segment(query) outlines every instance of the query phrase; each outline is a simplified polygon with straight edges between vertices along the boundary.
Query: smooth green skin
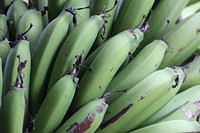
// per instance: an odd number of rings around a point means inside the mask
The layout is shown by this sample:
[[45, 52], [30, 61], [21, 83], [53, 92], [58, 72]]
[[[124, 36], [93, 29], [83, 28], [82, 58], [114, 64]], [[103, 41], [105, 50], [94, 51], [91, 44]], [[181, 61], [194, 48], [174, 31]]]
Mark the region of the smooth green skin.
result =
[[[55, 133], [66, 133], [66, 129], [67, 130], [76, 123], [79, 124], [81, 124], [87, 118], [94, 115], [93, 121], [92, 122], [88, 128], [88, 129], [83, 132], [86, 133], [91, 133], [95, 132], [97, 128], [98, 128], [102, 121], [106, 111], [108, 107], [108, 105], [101, 99], [95, 99], [86, 104], [82, 107], [69, 118]], [[100, 113], [97, 109], [97, 108], [101, 108], [102, 110]], [[71, 130], [67, 132], [73, 132], [73, 130]]]
[[27, 5], [21, 0], [15, 0], [9, 8], [7, 12], [7, 16], [6, 14], [8, 21], [13, 21], [13, 24], [11, 26], [11, 31], [9, 32], [10, 34], [10, 38], [11, 40], [15, 40], [15, 37], [18, 24], [19, 21], [21, 16], [25, 13], [28, 9]]
[[[141, 46], [138, 51], [142, 49], [146, 45], [156, 39], [160, 39], [162, 36], [167, 24], [167, 20], [170, 20], [169, 27], [168, 25], [168, 30], [173, 27], [179, 16], [181, 12], [187, 4], [190, 1], [188, 0], [176, 0], [176, 2], [173, 1], [175, 0], [160, 0], [159, 4], [157, 6], [153, 12], [152, 17], [149, 23], [150, 26], [148, 30], [152, 32], [146, 32], [144, 40], [141, 45]], [[181, 37], [183, 38], [183, 36], [181, 33]]]
[[2, 68], [4, 71], [4, 68], [6, 61], [8, 55], [11, 49], [10, 44], [9, 46], [9, 41], [6, 39], [2, 40], [4, 41], [0, 41], [0, 56], [2, 59]]
[[[95, 15], [100, 13], [101, 10], [106, 11], [111, 10], [109, 9], [113, 8], [114, 5], [116, 0], [94, 0], [96, 1], [92, 0], [94, 1], [94, 6], [92, 12], [91, 10], [91, 14]], [[105, 36], [109, 38], [110, 36], [111, 31], [114, 20], [114, 19], [118, 5], [118, 2], [117, 5], [109, 12], [104, 15], [110, 15], [110, 17], [104, 19], [107, 21], [107, 22], [105, 26], [106, 31]], [[105, 40], [103, 40], [101, 36], [103, 33], [102, 29], [99, 33], [94, 45], [97, 47], [102, 44]]]
[[21, 133], [23, 132], [23, 128], [25, 112], [26, 104], [25, 95], [25, 90], [21, 88], [16, 88], [12, 87], [6, 95], [3, 100], [3, 101], [0, 113], [0, 132], [3, 133]]
[[22, 40], [18, 42], [10, 51], [7, 58], [4, 70], [4, 76], [3, 93], [3, 98], [8, 91], [11, 85], [12, 87], [13, 83], [15, 83], [17, 75], [18, 75], [17, 69], [19, 64], [19, 59], [18, 61], [17, 55], [20, 55], [21, 62], [25, 62], [23, 61], [27, 60], [26, 66], [23, 70], [23, 76], [24, 74], [23, 83], [24, 88], [28, 88], [26, 90], [26, 94], [27, 100], [29, 97], [29, 85], [30, 81], [31, 63], [31, 58], [30, 51], [29, 42], [25, 40]]
[[197, 0], [199, 1], [186, 7], [182, 10], [180, 17], [182, 19], [184, 19], [194, 14], [199, 11], [200, 7], [200, 3], [199, 0]]
[[[65, 4], [64, 8], [70, 8], [72, 7], [76, 9], [77, 8], [81, 8], [86, 7], [90, 5], [90, 1], [92, 0], [67, 0], [66, 4]], [[79, 24], [83, 22], [89, 18], [90, 16], [90, 9], [88, 8], [86, 9], [79, 10], [75, 11], [77, 12], [77, 18], [76, 16], [77, 20], [77, 24]], [[74, 25], [72, 22], [70, 23], [69, 32], [71, 32], [74, 27]], [[97, 15], [96, 13], [95, 15]]]
[[57, 82], [55, 84], [51, 89], [45, 98], [45, 99], [42, 104], [35, 119], [35, 122], [33, 128], [32, 133], [51, 133], [55, 131], [55, 129], [57, 129], [61, 123], [71, 103], [75, 93], [76, 87], [76, 85], [73, 80], [73, 77], [69, 76], [70, 75], [66, 75]]
[[197, 2], [199, 2], [199, 0], [190, 0], [190, 3], [189, 1], [188, 6]]
[[[170, 68], [165, 68], [165, 69], [157, 71], [153, 73], [147, 77], [134, 87], [132, 88], [109, 106], [108, 111], [109, 109], [109, 113], [106, 114], [102, 123], [102, 124], [114, 117], [116, 115], [125, 108], [129, 106], [127, 105], [133, 104], [133, 106], [127, 110], [125, 114], [121, 115], [117, 120], [111, 123], [102, 129], [101, 126], [99, 129], [97, 133], [103, 133], [107, 132], [112, 133], [116, 133], [127, 132], [135, 128], [133, 123], [132, 122], [141, 112], [158, 100], [161, 96], [169, 91], [171, 87], [174, 83], [174, 81], [178, 74], [174, 72], [174, 70]], [[141, 97], [145, 98], [141, 100]]]
[[[68, 36], [63, 44], [63, 45], [58, 55], [54, 64], [50, 79], [48, 86], [48, 90], [52, 87], [54, 83], [60, 79], [65, 73], [71, 69], [72, 69], [73, 65], [76, 61], [75, 56], [80, 54], [83, 53], [82, 58], [82, 60], [83, 62], [93, 44], [96, 38], [99, 31], [103, 25], [104, 21], [103, 18], [100, 17], [96, 15], [94, 16], [92, 16], [88, 19], [82, 23], [72, 30], [72, 31]], [[83, 52], [84, 50], [84, 54]], [[67, 56], [66, 54], [67, 52]]]
[[16, 38], [19, 34], [25, 33], [23, 32], [27, 31], [30, 26], [31, 23], [33, 26], [26, 34], [27, 40], [29, 40], [30, 44], [30, 48], [31, 54], [35, 53], [33, 52], [35, 44], [36, 44], [38, 39], [42, 32], [44, 28], [43, 26], [43, 22], [41, 12], [34, 10], [30, 9], [32, 10], [27, 10], [20, 19], [18, 25], [16, 34]]
[[181, 22], [177, 25], [170, 31], [166, 34], [165, 39], [168, 44], [169, 48], [168, 49], [161, 65], [160, 68], [161, 69], [167, 66], [172, 66], [177, 64], [171, 64], [171, 60], [172, 60], [176, 57], [180, 50], [187, 46], [197, 35], [197, 31], [199, 27], [200, 23], [200, 12], [198, 13], [197, 13], [189, 19], [187, 21]]
[[179, 93], [174, 97], [163, 107], [157, 112], [141, 126], [147, 126], [157, 122], [163, 118], [168, 115], [175, 110], [176, 110], [182, 106], [187, 102], [193, 102], [200, 101], [200, 85], [196, 85], [198, 86], [194, 86], [180, 93]]
[[0, 108], [1, 110], [2, 101], [2, 97], [3, 83], [3, 75], [2, 62], [2, 58], [0, 56]]
[[49, 13], [48, 12], [49, 21], [51, 21], [57, 17], [62, 10], [64, 6], [68, 0], [48, 0], [47, 4], [48, 2], [48, 11]]
[[199, 103], [192, 102], [188, 102], [182, 106], [176, 110], [175, 110], [168, 115], [163, 118], [157, 122], [160, 122], [158, 123], [172, 120], [183, 120], [192, 121], [196, 121], [197, 117], [199, 113], [200, 109]]
[[199, 132], [200, 130], [199, 123], [195, 121], [178, 120], [171, 120], [173, 121], [169, 121], [156, 124], [148, 126], [149, 127], [145, 127], [131, 132], [129, 133], [162, 133], [160, 132], [165, 133], [173, 133], [190, 132]]
[[[146, 77], [152, 73], [157, 70], [162, 61], [164, 57], [165, 51], [166, 53], [167, 46], [164, 41], [159, 40], [155, 40], [144, 48], [125, 68], [119, 73], [114, 77], [106, 89], [105, 93], [106, 92], [110, 92], [118, 90], [126, 89], [130, 89], [136, 85]], [[109, 98], [109, 103], [111, 103], [113, 102], [121, 96], [124, 94], [122, 93], [113, 93]]]
[[[94, 51], [89, 55], [83, 63], [83, 66], [85, 66], [89, 68], [94, 59], [98, 54], [104, 46], [115, 40], [118, 40], [118, 38], [120, 42], [121, 38], [121, 35], [123, 38], [124, 34], [124, 30], [123, 32], [119, 33], [116, 35], [112, 37], [106, 41], [101, 45]], [[132, 45], [132, 47], [130, 51], [133, 53], [139, 45], [143, 38], [144, 37], [142, 32], [138, 29], [135, 29], [135, 33], [137, 34], [135, 34], [137, 38]], [[80, 69], [79, 76], [78, 75], [79, 79], [81, 79], [87, 70], [85, 69]], [[121, 66], [118, 71], [120, 70], [122, 66]]]
[[172, 59], [171, 60], [169, 64], [171, 66], [175, 66], [175, 65], [177, 66], [183, 64], [193, 53], [194, 55], [194, 52], [198, 49], [200, 40], [200, 34], [198, 34], [191, 42], [186, 45], [188, 46], [183, 47], [185, 48], [180, 49], [176, 56]]
[[50, 74], [52, 70], [54, 62], [59, 51], [67, 35], [69, 24], [72, 19], [72, 17], [71, 13], [66, 12], [62, 12], [64, 13], [62, 14], [55, 19], [50, 23], [48, 25], [43, 31], [39, 38], [38, 42], [35, 46], [35, 48], [32, 60], [32, 66], [31, 71], [32, 75], [31, 76], [30, 97], [30, 103], [31, 113], [34, 117], [35, 116], [45, 96], [46, 88], [47, 87], [49, 78], [50, 78]]
[[182, 86], [180, 91], [183, 91], [195, 85], [196, 85], [200, 84], [200, 77], [199, 73], [200, 67], [200, 57], [197, 57], [195, 60], [188, 64], [189, 66], [189, 68], [187, 69], [185, 69], [186, 77], [186, 79]]
[[72, 108], [73, 112], [77, 110], [79, 108], [84, 104], [90, 101], [95, 98], [100, 97], [101, 97], [109, 83], [112, 79], [116, 73], [119, 68], [125, 60], [131, 48], [134, 41], [135, 41], [135, 37], [127, 31], [125, 31], [122, 36], [118, 39], [111, 41], [106, 45], [105, 45], [95, 58], [91, 64], [93, 70], [91, 73], [90, 71], [86, 72], [82, 79], [80, 81], [79, 86], [80, 88], [78, 89], [74, 99]]
[[144, 14], [148, 14], [149, 10], [150, 10], [155, 0], [124, 0], [122, 3], [120, 10], [113, 28], [112, 35], [114, 35], [122, 31], [127, 29], [134, 28], [138, 25], [143, 17]]
[[4, 14], [0, 14], [0, 41], [4, 40], [4, 38], [8, 30], [7, 22], [7, 18]]

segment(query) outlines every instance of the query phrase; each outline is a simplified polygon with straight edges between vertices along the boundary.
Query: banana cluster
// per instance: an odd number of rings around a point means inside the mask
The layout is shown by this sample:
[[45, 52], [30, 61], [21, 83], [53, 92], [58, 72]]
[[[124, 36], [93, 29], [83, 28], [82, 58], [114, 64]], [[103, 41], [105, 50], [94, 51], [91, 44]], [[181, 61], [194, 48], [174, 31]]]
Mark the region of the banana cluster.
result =
[[0, 0], [0, 133], [104, 133], [162, 133], [189, 132], [200, 132], [199, 118], [200, 114], [200, 57], [198, 57], [200, 46], [200, 2], [197, 0], [155, 0], [31, 0], [27, 1], [19, 0]]

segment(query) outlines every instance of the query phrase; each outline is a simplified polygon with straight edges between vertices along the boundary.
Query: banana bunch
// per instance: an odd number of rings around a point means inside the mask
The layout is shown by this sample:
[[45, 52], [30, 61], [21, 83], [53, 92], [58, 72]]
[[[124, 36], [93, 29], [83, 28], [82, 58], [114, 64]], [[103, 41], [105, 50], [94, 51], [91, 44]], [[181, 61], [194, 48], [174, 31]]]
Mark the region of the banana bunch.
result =
[[198, 57], [200, 46], [200, 2], [195, 0], [94, 0], [0, 0], [0, 133], [122, 133], [155, 133], [196, 132], [200, 132], [199, 118], [200, 116], [200, 57]]

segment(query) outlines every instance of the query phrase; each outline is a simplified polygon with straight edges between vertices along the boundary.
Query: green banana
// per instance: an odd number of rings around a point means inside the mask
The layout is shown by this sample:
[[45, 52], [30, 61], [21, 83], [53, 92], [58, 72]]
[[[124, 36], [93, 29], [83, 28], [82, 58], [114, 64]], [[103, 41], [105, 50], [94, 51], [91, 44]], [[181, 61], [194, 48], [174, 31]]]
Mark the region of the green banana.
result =
[[174, 26], [174, 25], [178, 18], [181, 12], [187, 4], [190, 1], [188, 0], [176, 0], [176, 2], [175, 4], [173, 0], [160, 0], [159, 4], [156, 7], [153, 13], [150, 21], [149, 22], [150, 28], [148, 29], [152, 32], [146, 32], [145, 37], [141, 45], [141, 46], [138, 51], [140, 50], [146, 45], [156, 39], [158, 39], [162, 37], [162, 33], [164, 32], [166, 26], [166, 22], [169, 20], [170, 22], [168, 28], [169, 29]]
[[5, 36], [8, 31], [7, 20], [6, 16], [4, 14], [0, 14], [0, 41], [4, 40]]
[[14, 0], [1, 0], [0, 3], [0, 11], [6, 12], [7, 8], [10, 6], [13, 1]]
[[195, 121], [178, 120], [174, 120], [170, 121], [159, 123], [146, 127], [130, 132], [131, 133], [162, 133], [160, 132], [165, 133], [173, 133], [190, 132], [200, 132], [200, 130], [199, 123]]
[[188, 102], [184, 104], [184, 105], [170, 113], [170, 114], [164, 117], [160, 120], [158, 122], [160, 123], [161, 122], [173, 120], [181, 120], [194, 121], [196, 120], [198, 115], [200, 111], [200, 102], [198, 101], [194, 102]]
[[107, 110], [108, 106], [106, 103], [106, 97], [101, 97], [103, 98], [98, 98], [91, 101], [86, 104], [82, 107], [76, 112], [59, 128], [58, 129], [55, 133], [67, 133], [65, 132], [73, 133], [71, 132], [76, 133], [74, 132], [80, 133], [84, 132], [85, 133], [90, 133], [95, 132], [95, 131], [101, 123], [105, 114], [106, 110]]
[[59, 14], [62, 10], [65, 4], [68, 0], [48, 0], [48, 13], [49, 21], [51, 21], [59, 15]]
[[[90, 5], [90, 1], [92, 0], [67, 0], [66, 4], [65, 4], [64, 8], [69, 8], [71, 7], [79, 9], [79, 10], [76, 11], [78, 15], [77, 16], [77, 22], [76, 26], [77, 25], [84, 21], [88, 19], [90, 15], [90, 11], [89, 8], [86, 8]], [[71, 32], [74, 27], [75, 27], [73, 23], [72, 22], [70, 23], [69, 32]], [[97, 15], [96, 13], [95, 15]]]
[[196, 85], [200, 84], [200, 77], [199, 73], [200, 65], [200, 57], [195, 58], [191, 63], [190, 63], [185, 66], [188, 66], [188, 69], [185, 70], [186, 75], [186, 79], [181, 88], [180, 91], [182, 91], [191, 87], [195, 85]]
[[[197, 36], [197, 32], [200, 25], [200, 12], [198, 13], [197, 13], [189, 19], [187, 21], [181, 22], [170, 31], [166, 34], [165, 38], [166, 42], [168, 42], [169, 47], [164, 58], [162, 63], [160, 67], [160, 69], [161, 69], [167, 66], [172, 66], [176, 65], [176, 62], [171, 61], [176, 57], [179, 52], [180, 51], [184, 48]], [[182, 37], [183, 35], [184, 37], [184, 38]], [[181, 33], [181, 37], [180, 35]]]
[[15, 45], [10, 51], [7, 58], [4, 70], [4, 75], [3, 92], [3, 98], [8, 91], [10, 87], [15, 81], [15, 79], [17, 75], [17, 70], [16, 72], [18, 65], [18, 59], [16, 57], [20, 56], [20, 59], [23, 61], [27, 61], [26, 67], [23, 72], [24, 76], [23, 83], [23, 85], [26, 89], [26, 97], [29, 98], [29, 86], [30, 78], [31, 64], [31, 60], [30, 51], [29, 42], [26, 40], [18, 40]]
[[180, 20], [182, 20], [194, 14], [199, 11], [200, 7], [200, 2], [199, 1], [195, 3], [188, 6], [183, 9], [179, 17]]
[[34, 46], [37, 42], [37, 41], [43, 30], [43, 24], [42, 17], [40, 12], [33, 9], [29, 10], [27, 10], [20, 19], [18, 25], [16, 35], [22, 34], [23, 33], [29, 29], [31, 23], [34, 26], [27, 32], [25, 36], [27, 37], [27, 41], [28, 39], [30, 43], [30, 48], [31, 54], [33, 54]]
[[141, 20], [142, 16], [145, 14], [147, 15], [153, 4], [155, 0], [124, 0], [122, 3], [120, 10], [113, 28], [112, 35], [114, 35], [124, 30], [136, 27]]
[[157, 112], [149, 118], [146, 122], [141, 125], [141, 126], [145, 126], [150, 125], [157, 122], [175, 110], [179, 108], [185, 104], [187, 102], [193, 102], [200, 101], [200, 94], [199, 96], [200, 92], [200, 85], [196, 85], [198, 86], [194, 86], [180, 93], [175, 96], [163, 107]]
[[58, 53], [67, 35], [69, 24], [72, 19], [73, 19], [75, 9], [65, 9], [70, 11], [64, 12], [61, 14], [55, 19], [48, 24], [43, 31], [40, 36], [35, 47], [32, 60], [31, 76], [30, 93], [30, 102], [31, 114], [35, 116], [44, 98], [46, 90], [48, 79], [50, 75], [53, 64]]
[[0, 56], [2, 59], [2, 69], [4, 70], [5, 65], [7, 57], [11, 49], [10, 44], [9, 46], [9, 42], [6, 38], [2, 41], [0, 41]]
[[57, 129], [61, 123], [72, 101], [74, 94], [75, 94], [76, 86], [78, 78], [76, 78], [76, 74], [78, 70], [79, 69], [75, 67], [79, 65], [81, 61], [82, 55], [79, 56], [76, 56], [77, 62], [73, 65], [76, 66], [72, 68], [72, 70], [55, 83], [45, 98], [38, 112], [34, 122], [32, 133], [50, 133], [55, 131], [55, 129]]
[[3, 83], [3, 71], [2, 67], [3, 69], [2, 64], [2, 58], [0, 56], [0, 108], [1, 110], [2, 101], [2, 97]]
[[18, 73], [16, 77], [17, 77], [14, 85], [12, 86], [11, 87], [8, 92], [3, 99], [2, 108], [1, 106], [0, 115], [0, 132], [3, 133], [21, 133], [23, 132], [23, 128], [25, 116], [25, 111], [27, 106], [26, 95], [26, 91], [24, 87], [23, 86], [22, 74], [22, 70], [26, 65], [26, 61], [22, 62], [19, 61], [19, 65], [17, 69], [14, 70], [19, 72]]
[[[157, 70], [162, 61], [164, 57], [165, 52], [167, 49], [167, 45], [164, 41], [160, 40], [156, 40], [146, 46], [127, 66], [119, 73], [114, 77], [106, 89], [105, 93], [106, 92], [117, 91], [115, 90], [125, 89], [125, 88], [129, 90], [130, 89], [145, 78], [146, 77], [152, 73]], [[121, 93], [116, 93], [112, 95], [111, 95], [109, 99], [109, 103], [111, 103], [121, 96], [123, 94]]]
[[[104, 19], [107, 21], [107, 22], [105, 26], [105, 31], [106, 29], [105, 36], [106, 38], [110, 36], [111, 30], [113, 23], [115, 15], [118, 5], [118, 1], [114, 0], [99, 0], [101, 1], [96, 0], [95, 2], [94, 0], [94, 6], [92, 12], [90, 13], [94, 15], [97, 14], [102, 11], [107, 12], [106, 15], [109, 15], [109, 17]], [[95, 43], [94, 45], [98, 46], [104, 42], [106, 40], [102, 39], [102, 38], [101, 34], [102, 35], [104, 31], [100, 31], [97, 38], [96, 39]], [[117, 6], [116, 4], [117, 1]]]
[[[113, 133], [122, 132], [126, 132], [136, 128], [147, 119], [157, 111], [165, 104], [169, 101], [173, 94], [177, 92], [181, 85], [184, 78], [184, 72], [179, 68], [165, 68], [165, 69], [157, 71], [151, 74], [126, 93], [114, 102], [108, 107], [109, 113], [106, 114], [102, 123], [98, 131], [99, 132], [106, 132]], [[149, 111], [151, 112], [146, 112], [146, 108]], [[161, 99], [163, 95], [164, 99]], [[160, 103], [158, 104], [153, 104], [155, 103]]]
[[8, 20], [13, 22], [13, 24], [11, 26], [11, 32], [9, 32], [10, 34], [10, 38], [11, 40], [15, 40], [15, 37], [18, 24], [19, 21], [21, 16], [25, 13], [28, 9], [27, 5], [21, 0], [14, 0], [10, 7], [9, 8], [6, 15]]
[[[75, 60], [74, 56], [75, 56], [83, 52], [84, 52], [82, 59], [84, 60], [93, 44], [96, 38], [99, 31], [103, 25], [104, 23], [103, 15], [95, 15], [93, 16], [92, 16], [73, 29], [66, 39], [57, 57], [52, 71], [50, 80], [48, 86], [48, 88], [51, 88], [55, 82], [59, 80], [64, 74], [65, 72], [70, 70], [72, 67]], [[66, 54], [67, 51], [67, 56]]]
[[125, 60], [127, 57], [129, 52], [133, 46], [135, 39], [134, 32], [131, 31], [133, 30], [127, 30], [122, 33], [121, 37], [117, 39], [113, 39], [113, 41], [109, 41], [107, 45], [105, 45], [94, 59], [90, 66], [91, 66], [93, 70], [91, 73], [90, 71], [86, 72], [80, 81], [79, 86], [80, 87], [77, 91], [76, 95], [75, 95], [71, 112], [74, 112], [84, 104], [90, 101], [95, 98], [102, 96], [105, 90], [109, 83], [116, 73], [119, 68]]
[[190, 0], [190, 3], [189, 1], [188, 6], [197, 2], [199, 2], [199, 0]]

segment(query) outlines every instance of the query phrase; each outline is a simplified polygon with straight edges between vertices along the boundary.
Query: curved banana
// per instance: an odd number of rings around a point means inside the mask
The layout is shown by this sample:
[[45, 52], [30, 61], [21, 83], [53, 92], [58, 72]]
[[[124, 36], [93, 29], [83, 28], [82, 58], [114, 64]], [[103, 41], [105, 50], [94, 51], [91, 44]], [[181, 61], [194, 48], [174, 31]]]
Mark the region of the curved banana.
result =
[[[182, 83], [182, 81], [184, 73], [181, 68], [165, 68], [165, 69], [157, 71], [151, 74], [139, 83], [134, 87], [132, 88], [109, 106], [108, 111], [109, 109], [109, 113], [106, 114], [102, 123], [98, 131], [99, 132], [107, 132], [111, 133], [120, 132], [126, 132], [138, 127], [141, 123], [142, 123], [157, 111], [165, 104], [166, 104], [173, 95], [172, 94], [176, 93]], [[149, 111], [151, 112], [146, 112], [146, 108]], [[164, 99], [161, 99], [163, 95]], [[158, 104], [153, 104], [155, 103], [160, 103]], [[160, 99], [161, 98], [160, 102], [158, 99]]]
[[10, 34], [10, 38], [11, 40], [15, 40], [15, 37], [18, 24], [19, 21], [21, 16], [25, 13], [28, 9], [27, 5], [21, 0], [14, 0], [10, 7], [9, 8], [6, 15], [8, 20], [13, 22], [13, 24], [11, 26], [11, 32], [9, 32]]
[[93, 44], [96, 38], [99, 31], [103, 25], [104, 24], [104, 20], [102, 16], [100, 15], [95, 15], [93, 16], [92, 16], [88, 19], [73, 29], [66, 39], [61, 48], [54, 64], [50, 79], [48, 86], [48, 88], [51, 88], [55, 82], [59, 80], [65, 73], [65, 72], [70, 70], [72, 67], [75, 61], [75, 56], [80, 54], [83, 53], [83, 57], [82, 55], [83, 60], [84, 60]]
[[[46, 96], [36, 116], [33, 127], [32, 133], [49, 133], [53, 132], [58, 128], [62, 121], [71, 103], [75, 93], [76, 87], [77, 82], [74, 81], [79, 79], [75, 77], [77, 72], [77, 68], [76, 67], [72, 68], [73, 69], [54, 84], [54, 85]], [[75, 66], [78, 65], [81, 61], [82, 55], [78, 57], [76, 56], [77, 62], [76, 60]]]
[[96, 99], [95, 99], [89, 102], [82, 107], [76, 112], [59, 128], [58, 129], [55, 133], [62, 133], [69, 132], [69, 133], [73, 132], [82, 133], [82, 132], [86, 133], [90, 133], [95, 132], [96, 129], [98, 128], [102, 121], [106, 111], [108, 107], [108, 106], [106, 103], [106, 98], [104, 97]]
[[48, 0], [48, 13], [49, 21], [51, 21], [57, 17], [62, 10], [65, 4], [68, 0]]
[[162, 133], [160, 132], [165, 133], [171, 133], [188, 132], [200, 132], [200, 130], [199, 123], [196, 121], [177, 120], [174, 120], [170, 121], [159, 123], [146, 127], [130, 132], [131, 133]]
[[0, 110], [1, 108], [2, 102], [2, 98], [3, 84], [3, 71], [2, 67], [3, 69], [2, 64], [2, 58], [0, 56]]
[[153, 12], [152, 16], [149, 22], [150, 27], [149, 28], [149, 29], [151, 32], [145, 34], [145, 37], [142, 43], [141, 42], [141, 46], [138, 51], [140, 50], [146, 45], [156, 39], [160, 39], [161, 38], [166, 27], [166, 23], [169, 19], [170, 22], [168, 26], [168, 29], [172, 28], [177, 20], [181, 12], [187, 4], [190, 1], [188, 0], [176, 0], [175, 4], [173, 0], [160, 0], [160, 1]]
[[27, 105], [26, 93], [27, 93], [24, 87], [23, 86], [22, 74], [22, 70], [26, 65], [26, 61], [22, 62], [19, 61], [19, 64], [17, 69], [14, 70], [18, 73], [15, 78], [16, 78], [15, 84], [9, 88], [9, 90], [8, 92], [3, 99], [2, 108], [1, 106], [0, 115], [0, 132], [3, 133], [22, 133], [25, 119], [25, 112]]
[[36, 46], [35, 44], [35, 49], [33, 54], [32, 63], [31, 73], [30, 94], [30, 104], [31, 114], [35, 116], [44, 98], [49, 77], [50, 77], [51, 70], [56, 57], [61, 47], [63, 42], [67, 35], [69, 24], [73, 17], [74, 11], [74, 9], [68, 9], [72, 11], [71, 13], [67, 11], [65, 12], [64, 12], [55, 19], [50, 23], [47, 26], [43, 31], [38, 40]]
[[2, 41], [0, 41], [0, 56], [2, 59], [2, 68], [4, 71], [5, 64], [9, 53], [11, 49], [10, 44], [9, 46], [9, 42], [6, 38]]
[[25, 40], [19, 40], [15, 45], [10, 51], [7, 58], [4, 70], [4, 76], [3, 93], [3, 98], [8, 91], [10, 87], [11, 86], [12, 86], [15, 81], [16, 77], [18, 73], [17, 70], [16, 72], [19, 63], [18, 62], [18, 58], [16, 57], [20, 56], [20, 60], [23, 61], [27, 60], [26, 68], [24, 68], [23, 75], [24, 75], [23, 84], [23, 85], [26, 89], [26, 97], [29, 98], [29, 86], [30, 78], [31, 64], [31, 60], [30, 51], [29, 42]]
[[149, 11], [153, 5], [153, 4], [155, 0], [124, 0], [122, 3], [119, 13], [117, 17], [116, 21], [113, 26], [114, 26], [113, 28], [112, 35], [114, 35], [124, 30], [136, 27], [139, 23], [140, 22], [143, 15], [145, 14], [147, 15]]
[[200, 84], [200, 77], [199, 73], [200, 67], [200, 57], [196, 57], [198, 58], [195, 58], [192, 62], [187, 64], [188, 65], [185, 65], [189, 67], [185, 70], [186, 75], [186, 79], [182, 86], [181, 87], [180, 91], [182, 91], [191, 87], [195, 85], [196, 85]]
[[[164, 57], [165, 52], [167, 49], [167, 45], [164, 41], [160, 40], [156, 40], [146, 46], [127, 66], [112, 79], [105, 92], [110, 92], [123, 89], [130, 89], [145, 78], [146, 77], [152, 73], [157, 70], [162, 61]], [[112, 94], [109, 99], [109, 103], [111, 103], [121, 96], [123, 94], [121, 93], [114, 93], [116, 94]]]
[[200, 111], [200, 101], [195, 101], [197, 102], [188, 102], [184, 104], [184, 105], [177, 109], [172, 112], [158, 121], [159, 123], [161, 122], [173, 120], [181, 120], [194, 121], [196, 120], [198, 115]]
[[[160, 69], [164, 68], [167, 66], [172, 66], [176, 65], [176, 62], [173, 62], [173, 60], [181, 50], [187, 46], [197, 35], [197, 32], [200, 25], [200, 12], [194, 15], [186, 21], [181, 22], [172, 29], [171, 31], [167, 32], [167, 33], [165, 37], [166, 42], [168, 42], [168, 47], [169, 45], [168, 51], [167, 51], [162, 63], [160, 67]], [[184, 35], [184, 37], [183, 39], [182, 35]], [[181, 37], [180, 35], [181, 34]], [[184, 59], [184, 56], [183, 57]]]
[[185, 104], [187, 102], [193, 102], [200, 101], [200, 85], [196, 85], [198, 86], [194, 86], [178, 94], [174, 97], [164, 106], [157, 112], [148, 119], [142, 126], [145, 126], [150, 125], [157, 122], [175, 110], [179, 108]]
[[[68, 8], [72, 7], [77, 9], [80, 8], [84, 8], [82, 9], [76, 11], [78, 15], [77, 14], [76, 20], [77, 18], [77, 25], [86, 20], [90, 17], [90, 12], [89, 8], [86, 8], [84, 7], [88, 7], [90, 5], [90, 1], [92, 0], [67, 0], [66, 4], [65, 4], [64, 8]], [[73, 23], [72, 22], [70, 23], [69, 32], [71, 32], [74, 27], [75, 27]], [[95, 15], [97, 15], [96, 13]]]
[[22, 34], [29, 29], [30, 25], [32, 25], [32, 28], [24, 35], [28, 38], [26, 39], [29, 40], [30, 44], [30, 48], [31, 54], [33, 54], [34, 46], [37, 42], [37, 41], [43, 30], [43, 22], [41, 12], [37, 11], [33, 9], [29, 10], [27, 10], [20, 19], [18, 25], [16, 34], [17, 36], [21, 34]]
[[131, 45], [133, 44], [135, 40], [135, 36], [133, 35], [132, 30], [127, 30], [120, 34], [123, 34], [119, 37], [121, 38], [110, 40], [107, 45], [105, 45], [94, 59], [91, 65], [93, 71], [90, 71], [86, 72], [82, 79], [80, 81], [79, 86], [80, 88], [78, 89], [73, 101], [73, 105], [71, 109], [72, 111], [70, 112], [74, 112], [84, 104], [90, 101], [95, 98], [100, 97], [101, 97], [109, 83], [112, 79], [116, 73], [119, 68], [123, 63], [127, 57], [129, 52], [133, 46]]
[[5, 36], [8, 31], [7, 21], [7, 17], [3, 14], [0, 14], [0, 41], [4, 40]]

